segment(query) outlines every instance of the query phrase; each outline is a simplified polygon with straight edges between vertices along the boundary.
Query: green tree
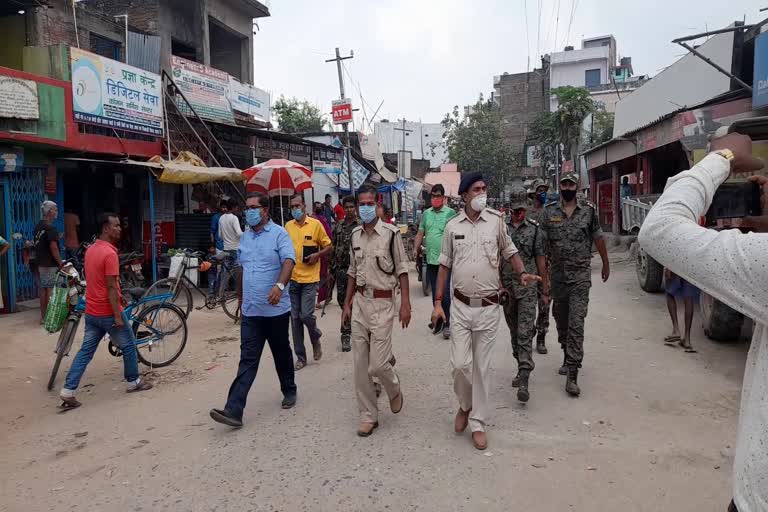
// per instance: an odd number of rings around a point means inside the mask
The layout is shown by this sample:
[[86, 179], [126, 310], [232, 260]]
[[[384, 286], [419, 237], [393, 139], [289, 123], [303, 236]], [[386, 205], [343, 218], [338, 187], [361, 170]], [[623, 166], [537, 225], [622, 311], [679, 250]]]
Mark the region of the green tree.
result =
[[608, 112], [602, 108], [593, 113], [593, 122], [589, 136], [587, 139], [588, 147], [592, 147], [608, 141], [613, 137], [613, 129], [615, 117], [614, 113]]
[[[587, 89], [582, 87], [565, 86], [552, 89], [550, 93], [556, 97], [558, 105], [556, 111], [541, 113], [530, 126], [530, 137], [538, 143], [538, 153], [543, 165], [547, 168], [555, 163], [556, 149], [559, 144], [563, 145], [562, 159], [578, 161], [577, 157], [582, 138], [582, 125], [587, 116], [596, 112], [598, 108]], [[612, 123], [610, 129], [612, 134]], [[608, 121], [607, 117], [603, 120]]]
[[280, 131], [287, 133], [297, 133], [316, 132], [323, 131], [327, 125], [327, 121], [322, 117], [324, 116], [319, 107], [305, 100], [299, 100], [295, 97], [288, 99], [282, 96], [274, 103], [273, 110], [277, 119]]
[[455, 106], [452, 112], [446, 114], [442, 124], [446, 130], [443, 139], [450, 161], [456, 163], [462, 172], [481, 172], [489, 187], [489, 195], [498, 196], [503, 189], [506, 177], [516, 165], [516, 159], [513, 150], [504, 140], [501, 130], [501, 115], [491, 102], [485, 100], [481, 94], [478, 101], [461, 116], [459, 112], [459, 107]]

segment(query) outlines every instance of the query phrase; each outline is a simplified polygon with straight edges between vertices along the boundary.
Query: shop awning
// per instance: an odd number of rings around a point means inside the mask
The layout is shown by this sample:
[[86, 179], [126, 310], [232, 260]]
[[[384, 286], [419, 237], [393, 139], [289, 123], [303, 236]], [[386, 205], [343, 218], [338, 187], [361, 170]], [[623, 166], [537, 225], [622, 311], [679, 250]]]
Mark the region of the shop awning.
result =
[[163, 170], [158, 179], [161, 183], [182, 184], [196, 184], [213, 182], [218, 181], [244, 181], [244, 177], [241, 170], [235, 168], [215, 167], [201, 167], [188, 164], [172, 162], [167, 162], [159, 164]]

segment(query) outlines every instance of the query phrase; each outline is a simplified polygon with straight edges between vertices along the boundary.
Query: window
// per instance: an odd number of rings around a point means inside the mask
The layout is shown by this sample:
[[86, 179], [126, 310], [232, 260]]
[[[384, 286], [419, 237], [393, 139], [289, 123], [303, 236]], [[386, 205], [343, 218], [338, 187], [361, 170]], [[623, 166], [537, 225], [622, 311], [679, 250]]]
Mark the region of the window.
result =
[[585, 86], [590, 87], [599, 86], [601, 83], [601, 76], [600, 69], [585, 70]]
[[122, 60], [122, 43], [99, 35], [91, 32], [90, 37], [90, 47], [92, 52], [107, 58], [118, 61]]

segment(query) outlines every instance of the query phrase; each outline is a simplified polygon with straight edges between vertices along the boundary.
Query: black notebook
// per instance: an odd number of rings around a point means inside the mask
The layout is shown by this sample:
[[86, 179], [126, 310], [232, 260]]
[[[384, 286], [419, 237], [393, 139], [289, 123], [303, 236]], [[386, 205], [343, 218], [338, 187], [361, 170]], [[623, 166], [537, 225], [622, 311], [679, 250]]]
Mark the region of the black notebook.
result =
[[303, 246], [302, 255], [302, 261], [306, 262], [307, 258], [311, 255], [319, 252], [319, 247], [317, 246]]

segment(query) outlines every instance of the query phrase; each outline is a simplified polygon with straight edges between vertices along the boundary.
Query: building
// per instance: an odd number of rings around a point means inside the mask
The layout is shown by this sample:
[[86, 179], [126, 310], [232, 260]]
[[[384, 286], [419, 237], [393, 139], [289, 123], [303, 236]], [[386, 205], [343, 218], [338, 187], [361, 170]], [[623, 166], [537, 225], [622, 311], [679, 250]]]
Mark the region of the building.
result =
[[374, 133], [378, 140], [381, 153], [396, 153], [403, 150], [411, 152], [412, 158], [417, 159], [425, 159], [430, 161], [431, 167], [435, 168], [448, 161], [447, 151], [443, 142], [445, 130], [441, 123], [427, 123], [406, 121], [402, 120], [394, 122], [382, 121], [374, 123]]
[[521, 185], [526, 178], [543, 175], [543, 171], [539, 165], [539, 161], [536, 157], [536, 141], [530, 139], [529, 134], [531, 123], [541, 114], [548, 111], [550, 92], [548, 63], [547, 59], [542, 59], [542, 68], [530, 72], [510, 74], [506, 73], [500, 76], [494, 77], [494, 96], [502, 117], [502, 134], [505, 140], [513, 149], [518, 158], [519, 166], [512, 172], [510, 185]]
[[[748, 118], [768, 115], [766, 108], [752, 103], [751, 94], [728, 75], [723, 74], [699, 57], [688, 53], [617, 104], [613, 139], [584, 152], [590, 185], [590, 199], [597, 205], [600, 222], [606, 230], [617, 234], [622, 230], [621, 203], [619, 185], [622, 177], [628, 177], [633, 190], [632, 196], [655, 195], [663, 191], [668, 178], [690, 167], [706, 155], [709, 139], [720, 127]], [[745, 83], [758, 85], [753, 64], [755, 60], [755, 39], [759, 33], [759, 24], [746, 30], [737, 28], [744, 23], [736, 22], [736, 30], [714, 35], [696, 48], [700, 53]], [[761, 141], [753, 145], [753, 152], [764, 158], [768, 157], [768, 145]]]
[[[81, 218], [80, 239], [85, 241], [97, 232], [96, 216], [103, 211], [116, 211], [126, 222], [123, 250], [142, 251], [155, 273], [157, 253], [169, 246], [193, 247], [209, 241], [205, 218], [198, 216], [211, 205], [211, 194], [199, 185], [177, 185], [164, 182], [161, 169], [146, 160], [157, 156], [170, 157], [191, 149], [209, 164], [244, 168], [266, 154], [306, 155], [312, 163], [314, 147], [300, 140], [283, 141], [280, 136], [260, 129], [255, 109], [269, 111], [269, 103], [253, 101], [252, 19], [270, 15], [266, 6], [253, 0], [15, 0], [0, 3], [0, 29], [4, 35], [0, 56], [0, 214], [0, 234], [13, 243], [8, 257], [0, 258], [0, 280], [5, 312], [14, 311], [17, 303], [37, 297], [36, 282], [25, 262], [24, 246], [40, 216], [39, 206], [44, 199], [54, 200], [62, 211], [71, 210]], [[186, 86], [207, 88], [207, 94], [179, 94]], [[226, 182], [217, 187], [235, 191], [234, 185]], [[196, 116], [207, 119], [204, 126]], [[203, 80], [185, 79], [203, 76]]]
[[[647, 81], [647, 77], [634, 77], [630, 57], [623, 57], [618, 63], [616, 39], [611, 35], [582, 40], [582, 49], [576, 49], [572, 46], [565, 47], [564, 51], [552, 53], [550, 57], [550, 83], [551, 89], [563, 86], [586, 87], [595, 101], [601, 103], [608, 112], [613, 112], [617, 102]], [[553, 95], [550, 99], [550, 111], [557, 110], [557, 99]]]

